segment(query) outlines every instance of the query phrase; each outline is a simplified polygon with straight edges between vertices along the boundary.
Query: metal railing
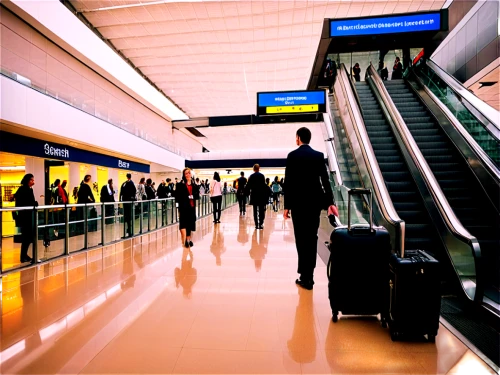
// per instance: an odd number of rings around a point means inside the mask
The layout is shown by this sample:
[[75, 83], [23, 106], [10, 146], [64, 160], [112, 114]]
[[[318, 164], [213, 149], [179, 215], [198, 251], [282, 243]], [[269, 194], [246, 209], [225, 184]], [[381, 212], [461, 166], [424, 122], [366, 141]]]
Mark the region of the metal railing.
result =
[[[0, 275], [28, 266], [29, 262], [20, 263], [22, 242], [29, 245], [29, 251], [34, 262], [42, 262], [103, 246], [169, 226], [178, 222], [178, 212], [174, 198], [165, 198], [145, 201], [55, 205], [32, 207], [10, 207], [0, 209], [2, 218], [0, 226], [1, 237], [0, 246]], [[201, 195], [195, 206], [197, 219], [213, 213], [209, 195]], [[225, 209], [237, 203], [236, 193], [223, 194], [222, 209]], [[13, 214], [29, 211], [29, 214], [23, 213], [25, 226], [31, 214], [31, 227], [16, 226]]]

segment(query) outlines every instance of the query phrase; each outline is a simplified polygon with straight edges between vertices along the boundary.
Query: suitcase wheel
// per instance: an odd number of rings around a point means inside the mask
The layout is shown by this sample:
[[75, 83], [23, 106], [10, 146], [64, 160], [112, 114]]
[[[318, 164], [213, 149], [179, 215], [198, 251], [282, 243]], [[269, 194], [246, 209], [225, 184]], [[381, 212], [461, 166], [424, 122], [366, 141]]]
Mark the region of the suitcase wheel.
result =
[[437, 336], [430, 334], [426, 335], [428, 336], [428, 342], [433, 343], [435, 343], [435, 337]]
[[338, 312], [335, 312], [332, 317], [332, 320], [335, 324], [338, 320]]

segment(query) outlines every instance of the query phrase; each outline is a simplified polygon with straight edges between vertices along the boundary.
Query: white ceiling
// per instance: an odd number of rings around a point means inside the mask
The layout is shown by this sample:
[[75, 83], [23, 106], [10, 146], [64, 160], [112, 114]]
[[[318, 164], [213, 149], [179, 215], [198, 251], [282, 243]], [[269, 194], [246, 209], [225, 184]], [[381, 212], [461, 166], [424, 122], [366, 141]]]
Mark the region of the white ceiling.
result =
[[288, 152], [296, 148], [295, 137], [296, 131], [300, 128], [304, 126], [311, 130], [312, 136], [310, 144], [312, 148], [324, 153], [326, 152], [325, 143], [321, 127], [323, 123], [276, 123], [278, 124], [228, 126], [196, 128], [208, 138], [197, 138], [209, 151], [228, 151], [260, 149], [287, 149]]
[[[258, 1], [194, 1], [164, 2], [145, 0], [70, 0], [74, 7], [83, 13], [92, 25], [182, 109], [191, 117], [238, 115], [256, 113], [256, 92], [306, 89], [313, 65], [325, 18], [340, 18], [421, 11], [440, 9], [446, 1], [420, 0], [405, 1], [321, 0], [298, 1], [288, 0]], [[121, 8], [97, 10], [117, 6]]]

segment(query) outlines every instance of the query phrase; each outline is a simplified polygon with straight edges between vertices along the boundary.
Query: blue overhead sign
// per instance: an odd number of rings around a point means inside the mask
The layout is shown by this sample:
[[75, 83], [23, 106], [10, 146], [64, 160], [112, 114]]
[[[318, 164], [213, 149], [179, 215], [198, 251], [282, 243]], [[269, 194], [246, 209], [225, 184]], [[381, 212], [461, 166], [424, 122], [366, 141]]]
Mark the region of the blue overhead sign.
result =
[[150, 173], [150, 165], [117, 158], [112, 156], [97, 153], [65, 145], [23, 136], [17, 134], [0, 131], [0, 138], [2, 141], [0, 147], [0, 151], [43, 158], [77, 162], [91, 164], [99, 166], [128, 170], [146, 173]]
[[326, 106], [325, 91], [321, 90], [316, 90], [314, 91], [301, 91], [279, 92], [275, 92], [257, 93], [257, 115], [270, 115], [289, 114], [312, 113], [326, 112]]
[[330, 20], [330, 37], [354, 36], [363, 35], [393, 34], [410, 32], [437, 31], [441, 30], [441, 16], [440, 12], [433, 12], [431, 13], [410, 14], [393, 16], [375, 17], [352, 19]]

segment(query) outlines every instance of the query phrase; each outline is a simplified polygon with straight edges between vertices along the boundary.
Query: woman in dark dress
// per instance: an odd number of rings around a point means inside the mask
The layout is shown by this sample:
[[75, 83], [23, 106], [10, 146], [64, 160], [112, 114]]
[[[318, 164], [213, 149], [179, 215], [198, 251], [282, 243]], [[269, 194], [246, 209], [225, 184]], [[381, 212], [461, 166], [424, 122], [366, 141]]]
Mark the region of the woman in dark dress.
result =
[[182, 173], [182, 178], [181, 182], [177, 183], [175, 192], [175, 199], [178, 204], [179, 216], [179, 228], [181, 235], [182, 242], [185, 247], [192, 247], [193, 243], [191, 240], [191, 232], [196, 231], [196, 218], [195, 201], [200, 199], [199, 188], [195, 183], [194, 178], [192, 180], [191, 169], [185, 168]]
[[[33, 262], [32, 258], [28, 256], [28, 250], [30, 245], [34, 239], [34, 210], [19, 210], [15, 216], [16, 226], [20, 228], [21, 232], [22, 246], [21, 244], [20, 263], [29, 262]], [[15, 197], [15, 207], [34, 207], [38, 206], [38, 202], [35, 199], [32, 187], [35, 183], [34, 176], [31, 174], [26, 174], [21, 181], [21, 185], [14, 195]]]

